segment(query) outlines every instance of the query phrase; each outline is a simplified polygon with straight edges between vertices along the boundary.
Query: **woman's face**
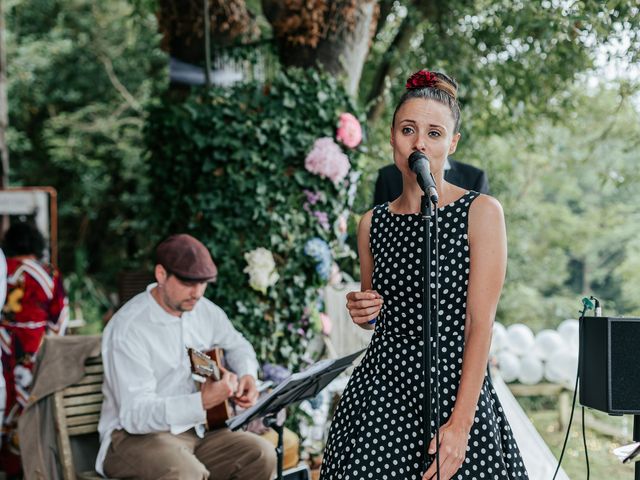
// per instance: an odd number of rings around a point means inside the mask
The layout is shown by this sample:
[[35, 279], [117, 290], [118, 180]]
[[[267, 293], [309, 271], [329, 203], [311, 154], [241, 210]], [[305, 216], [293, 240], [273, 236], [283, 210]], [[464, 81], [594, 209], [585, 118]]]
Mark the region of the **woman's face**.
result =
[[397, 112], [395, 122], [391, 129], [391, 143], [394, 153], [394, 162], [402, 172], [409, 172], [408, 158], [413, 151], [422, 151], [430, 161], [430, 167], [434, 176], [442, 172], [447, 156], [455, 152], [460, 135], [459, 133], [454, 133], [455, 123], [452, 113], [447, 106], [439, 102], [428, 99], [414, 98], [405, 102]]

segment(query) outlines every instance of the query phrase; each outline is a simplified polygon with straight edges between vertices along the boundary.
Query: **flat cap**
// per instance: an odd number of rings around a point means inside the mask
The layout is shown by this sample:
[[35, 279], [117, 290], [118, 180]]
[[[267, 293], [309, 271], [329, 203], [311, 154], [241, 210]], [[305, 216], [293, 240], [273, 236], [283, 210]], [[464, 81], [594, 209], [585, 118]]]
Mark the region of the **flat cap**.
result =
[[212, 282], [216, 280], [217, 274], [217, 268], [207, 248], [197, 239], [187, 234], [177, 234], [169, 237], [159, 244], [156, 250], [156, 262], [161, 265], [169, 272], [174, 274], [178, 277], [187, 280]]

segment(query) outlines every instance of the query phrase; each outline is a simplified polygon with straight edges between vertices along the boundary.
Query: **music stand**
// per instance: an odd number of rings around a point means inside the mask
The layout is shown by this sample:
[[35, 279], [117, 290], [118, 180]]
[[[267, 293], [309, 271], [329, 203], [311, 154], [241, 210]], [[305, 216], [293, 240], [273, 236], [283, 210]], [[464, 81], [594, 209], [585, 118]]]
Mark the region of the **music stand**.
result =
[[293, 374], [283, 381], [268, 394], [263, 397], [252, 407], [227, 421], [226, 426], [233, 431], [238, 430], [256, 418], [264, 416], [263, 423], [267, 426], [272, 428], [277, 432], [278, 440], [276, 449], [277, 457], [277, 480], [282, 480], [283, 464], [283, 425], [278, 425], [276, 418], [279, 411], [288, 406], [306, 399], [313, 398], [336, 377], [352, 364], [355, 359], [363, 353], [364, 349], [341, 358], [321, 360], [304, 371]]

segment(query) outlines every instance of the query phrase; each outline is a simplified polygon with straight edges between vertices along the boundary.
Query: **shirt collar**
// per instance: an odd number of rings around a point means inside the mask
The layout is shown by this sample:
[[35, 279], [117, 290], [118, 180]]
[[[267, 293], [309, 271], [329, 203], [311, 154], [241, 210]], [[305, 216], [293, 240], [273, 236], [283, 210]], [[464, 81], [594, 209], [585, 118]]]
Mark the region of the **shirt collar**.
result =
[[155, 282], [150, 284], [146, 287], [146, 291], [147, 299], [151, 306], [151, 311], [150, 320], [155, 323], [172, 323], [181, 321], [189, 312], [184, 312], [181, 317], [177, 317], [168, 313], [167, 311], [162, 308], [150, 292], [159, 284]]

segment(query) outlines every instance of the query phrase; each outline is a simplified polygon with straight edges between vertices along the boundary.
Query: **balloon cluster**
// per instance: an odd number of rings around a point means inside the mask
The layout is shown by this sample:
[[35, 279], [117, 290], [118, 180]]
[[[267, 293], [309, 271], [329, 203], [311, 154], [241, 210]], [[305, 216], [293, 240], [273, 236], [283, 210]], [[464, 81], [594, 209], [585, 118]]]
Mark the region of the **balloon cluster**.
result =
[[501, 376], [507, 383], [517, 381], [524, 384], [533, 385], [545, 380], [554, 383], [558, 383], [573, 389], [577, 371], [579, 343], [579, 325], [577, 320], [567, 319], [560, 324], [556, 330], [546, 329], [535, 335], [529, 327], [523, 324], [514, 324], [506, 328], [498, 322], [494, 323], [490, 354], [497, 364]]

